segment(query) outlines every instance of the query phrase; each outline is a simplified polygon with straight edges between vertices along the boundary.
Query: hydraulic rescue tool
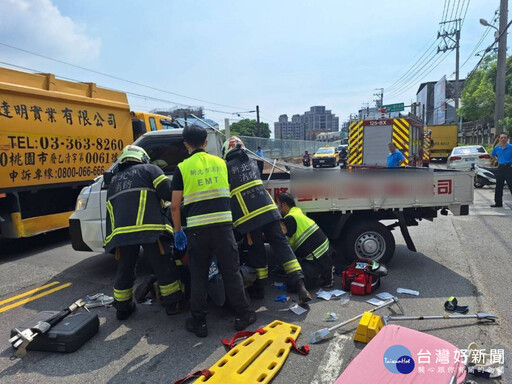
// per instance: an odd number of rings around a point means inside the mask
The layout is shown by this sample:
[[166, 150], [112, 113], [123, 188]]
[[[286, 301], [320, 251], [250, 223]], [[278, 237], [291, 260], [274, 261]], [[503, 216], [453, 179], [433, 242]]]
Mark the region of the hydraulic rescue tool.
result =
[[90, 311], [85, 307], [86, 301], [80, 298], [68, 307], [57, 313], [45, 321], [39, 321], [35, 326], [21, 330], [15, 327], [16, 335], [9, 339], [9, 343], [11, 343], [12, 347], [16, 349], [16, 356], [21, 357], [27, 355], [27, 346], [39, 335], [46, 333], [55, 325], [68, 316], [76, 312], [79, 308], [83, 307], [88, 312]]

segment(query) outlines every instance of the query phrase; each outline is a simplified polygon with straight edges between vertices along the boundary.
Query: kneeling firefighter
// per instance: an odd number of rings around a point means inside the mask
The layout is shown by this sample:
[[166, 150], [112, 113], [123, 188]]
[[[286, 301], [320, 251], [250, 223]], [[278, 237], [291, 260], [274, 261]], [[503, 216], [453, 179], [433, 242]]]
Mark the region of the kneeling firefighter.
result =
[[305, 215], [300, 208], [296, 207], [294, 199], [287, 193], [280, 193], [277, 198], [277, 204], [281, 213], [284, 217], [284, 222], [291, 246], [300, 263], [305, 276], [306, 287], [309, 289], [319, 286], [324, 287], [331, 287], [333, 283], [333, 265], [329, 241], [327, 237], [314, 221]]
[[157, 279], [163, 304], [169, 316], [180, 312], [184, 297], [178, 271], [175, 263], [171, 260], [173, 237], [173, 230], [169, 219], [162, 208], [164, 201], [171, 201], [171, 183], [158, 166], [149, 164], [149, 158], [145, 150], [133, 144], [124, 148], [119, 158], [119, 166], [108, 188], [107, 195], [107, 209], [105, 249], [107, 253], [114, 252], [119, 261], [114, 287], [114, 306], [117, 310], [117, 319], [122, 320], [127, 319], [135, 309], [135, 304], [132, 300], [136, 265], [140, 247], [144, 248], [144, 255], [148, 258]]
[[249, 290], [251, 297], [261, 300], [264, 296], [264, 285], [268, 276], [268, 266], [263, 235], [276, 255], [288, 278], [288, 284], [292, 290], [296, 290], [302, 303], [310, 301], [311, 297], [304, 284], [304, 276], [300, 266], [281, 228], [281, 216], [276, 205], [264, 187], [256, 163], [248, 157], [243, 142], [236, 136], [229, 138], [223, 145], [222, 154], [227, 163], [230, 187], [231, 205], [233, 216], [233, 225], [238, 232], [248, 237], [248, 265], [256, 269], [257, 280]]

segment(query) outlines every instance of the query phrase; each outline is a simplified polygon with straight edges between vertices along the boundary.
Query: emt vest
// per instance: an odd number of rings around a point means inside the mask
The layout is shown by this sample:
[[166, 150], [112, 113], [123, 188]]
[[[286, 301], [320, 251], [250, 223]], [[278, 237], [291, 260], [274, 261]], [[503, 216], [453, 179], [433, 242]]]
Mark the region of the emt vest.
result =
[[134, 164], [121, 169], [114, 175], [108, 188], [106, 208], [107, 212], [106, 225], [106, 235], [104, 246], [107, 253], [120, 246], [150, 243], [156, 242], [160, 236], [173, 236], [173, 230], [170, 223], [170, 219], [165, 216], [162, 209], [162, 200], [171, 200], [171, 190], [170, 181], [158, 166], [150, 164]]
[[281, 216], [276, 205], [264, 187], [260, 175], [256, 162], [248, 158], [246, 153], [241, 150], [235, 150], [227, 155], [227, 165], [229, 174], [231, 191], [231, 209], [233, 213], [234, 226], [238, 232], [245, 234], [273, 221], [280, 220]]
[[230, 206], [228, 176], [225, 162], [220, 158], [202, 151], [194, 154], [190, 157], [186, 159], [178, 165], [183, 179], [184, 190], [183, 191], [183, 199], [186, 212], [187, 228], [193, 228], [232, 223], [232, 216]]
[[293, 236], [289, 238], [290, 244], [298, 260], [299, 259], [304, 259], [312, 261], [324, 255], [329, 250], [329, 240], [315, 222], [309, 218], [297, 207], [292, 207], [289, 212], [285, 217], [285, 219], [290, 216], [294, 218], [297, 226], [297, 229]]

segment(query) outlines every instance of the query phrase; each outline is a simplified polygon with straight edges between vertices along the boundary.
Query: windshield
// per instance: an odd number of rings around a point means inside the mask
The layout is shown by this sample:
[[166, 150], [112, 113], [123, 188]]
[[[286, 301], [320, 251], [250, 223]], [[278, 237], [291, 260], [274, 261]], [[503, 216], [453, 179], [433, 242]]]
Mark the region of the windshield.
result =
[[330, 154], [334, 153], [334, 148], [323, 148], [319, 149], [316, 153], [317, 154]]
[[486, 153], [486, 151], [482, 146], [478, 146], [476, 147], [462, 147], [454, 148], [453, 153], [455, 155], [475, 154]]

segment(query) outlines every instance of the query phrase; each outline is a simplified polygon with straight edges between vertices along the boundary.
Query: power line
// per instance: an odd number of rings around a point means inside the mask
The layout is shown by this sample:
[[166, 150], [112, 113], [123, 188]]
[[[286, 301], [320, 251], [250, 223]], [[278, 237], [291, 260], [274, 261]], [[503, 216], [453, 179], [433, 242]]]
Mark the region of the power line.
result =
[[407, 76], [399, 83], [394, 87], [389, 90], [388, 91], [388, 96], [400, 90], [405, 86], [411, 82], [411, 78], [414, 81], [417, 77], [418, 73], [420, 73], [425, 67], [427, 65], [432, 62], [435, 58], [437, 54], [436, 50], [432, 50], [427, 58], [423, 61], [422, 60], [421, 66], [419, 66], [412, 72]]
[[502, 35], [506, 32], [512, 23], [512, 19], [506, 26], [502, 32], [497, 36], [492, 44], [487, 47], [482, 55], [481, 59], [479, 61], [469, 74], [467, 75], [466, 80], [468, 79], [474, 74], [485, 57], [493, 47], [500, 39]]
[[[200, 108], [205, 111], [217, 113], [233, 115], [237, 112], [224, 111], [195, 106], [193, 106], [170, 100], [155, 97], [137, 93], [124, 91], [113, 88], [107, 87], [102, 87], [113, 91], [122, 92], [130, 96], [141, 99], [146, 100], [156, 101], [183, 107], [188, 108]], [[41, 73], [42, 71], [35, 69], [22, 66], [6, 62], [0, 61], [0, 64], [37, 73]], [[59, 78], [75, 82], [80, 82], [79, 80], [72, 78], [61, 76]]]
[[443, 62], [449, 55], [441, 55], [433, 62], [420, 73], [419, 73], [417, 77], [411, 80], [400, 89], [397, 90], [392, 93], [389, 97], [395, 97], [402, 94], [411, 88], [418, 80], [423, 78], [427, 76], [429, 74]]
[[405, 78], [409, 77], [409, 75], [412, 71], [417, 70], [420, 66], [424, 64], [422, 60], [425, 56], [426, 54], [431, 55], [433, 51], [432, 48], [436, 43], [438, 39], [439, 38], [436, 38], [429, 47], [424, 53], [415, 63], [412, 67], [390, 86], [386, 88], [386, 91], [390, 91], [394, 89], [398, 88]]
[[161, 92], [188, 99], [208, 104], [226, 107], [236, 109], [248, 109], [250, 108], [238, 107], [232, 106], [213, 102], [180, 94], [172, 92], [148, 85], [136, 82], [112, 75], [67, 62], [47, 56], [34, 52], [17, 47], [1, 42], [0, 41], [0, 45], [26, 53], [30, 54], [49, 60], [53, 61], [86, 71], [94, 73], [114, 79], [132, 84]]

